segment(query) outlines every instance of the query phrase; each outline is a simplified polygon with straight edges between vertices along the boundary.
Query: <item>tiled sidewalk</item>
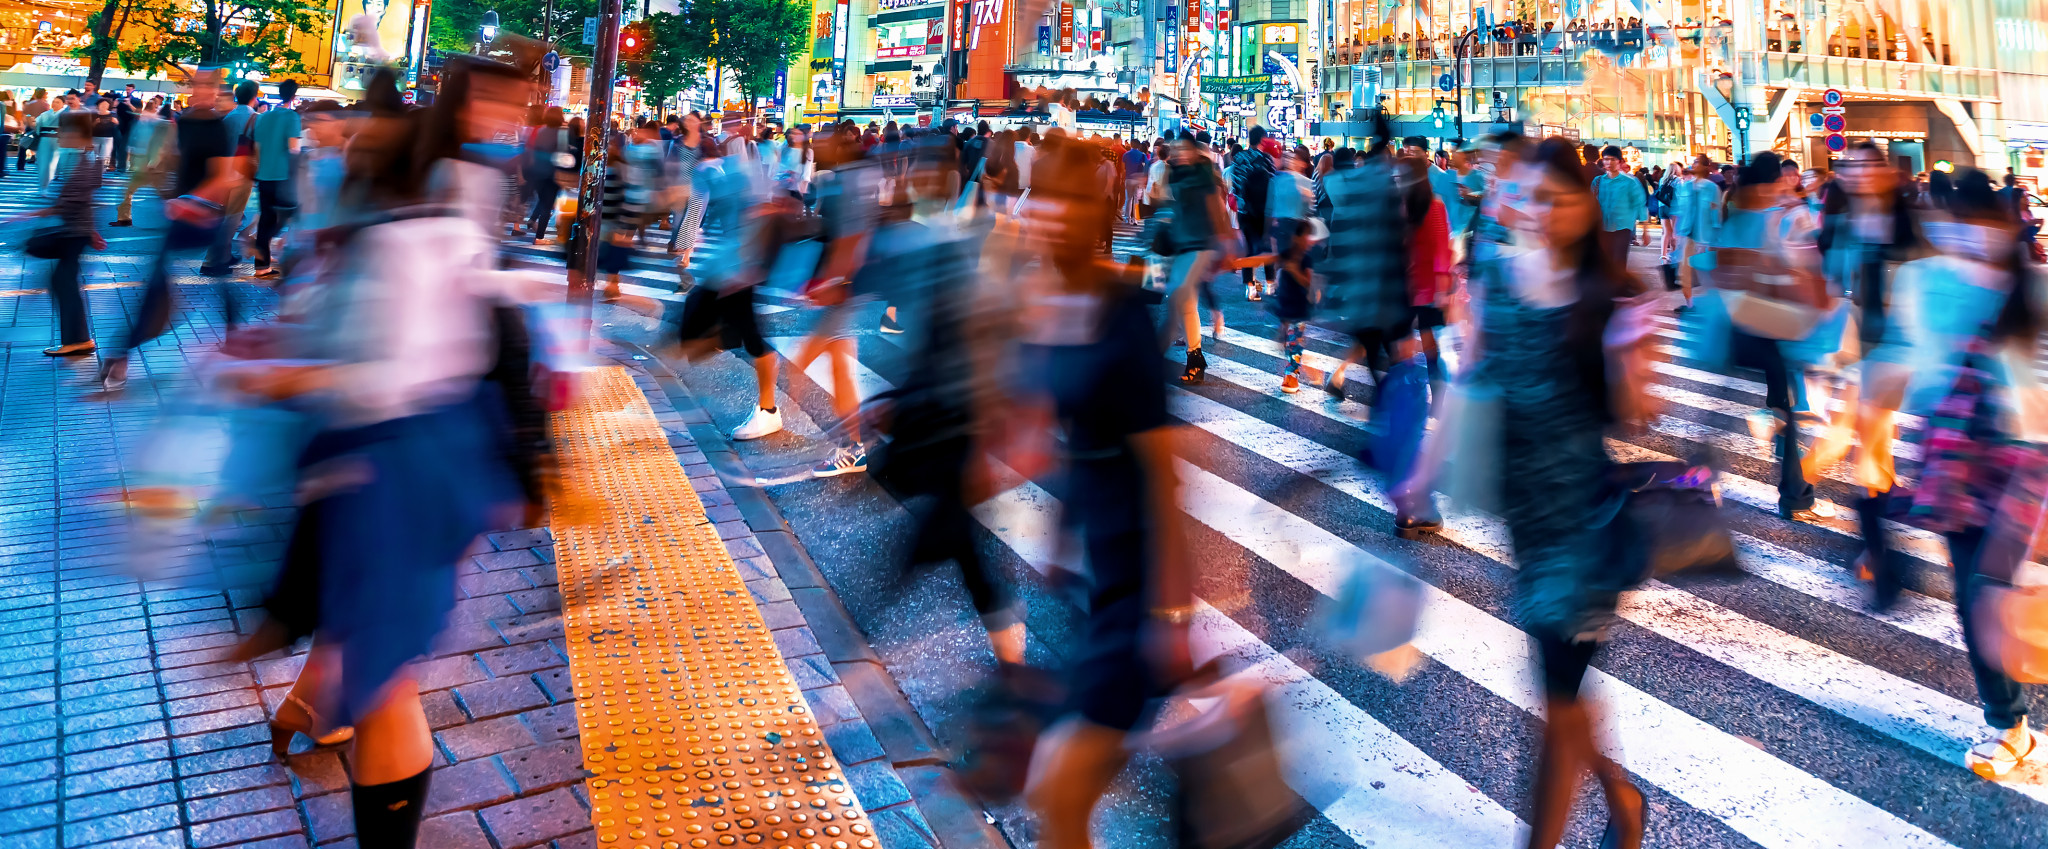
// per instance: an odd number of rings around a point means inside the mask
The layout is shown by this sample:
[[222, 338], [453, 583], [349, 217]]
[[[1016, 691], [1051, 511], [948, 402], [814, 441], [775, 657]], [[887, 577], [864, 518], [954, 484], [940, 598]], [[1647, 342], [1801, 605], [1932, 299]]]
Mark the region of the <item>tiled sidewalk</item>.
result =
[[[217, 346], [224, 328], [216, 286], [202, 277], [178, 278], [179, 317], [172, 333], [138, 351], [127, 391], [109, 398], [90, 384], [96, 361], [48, 359], [39, 350], [55, 341], [53, 308], [41, 288], [44, 263], [25, 263], [13, 247], [0, 247], [0, 847], [355, 847], [343, 749], [313, 750], [302, 737], [288, 764], [272, 760], [265, 722], [296, 676], [304, 655], [272, 655], [244, 665], [224, 658], [252, 627], [294, 512], [284, 500], [193, 531], [169, 532], [130, 517], [120, 499], [139, 447], [160, 414], [192, 388], [191, 364]], [[476, 545], [459, 569], [460, 600], [434, 655], [417, 670], [438, 750], [420, 847], [514, 849], [594, 847], [551, 541], [545, 529], [493, 534]], [[712, 465], [729, 454], [699, 410], [676, 410], [673, 381], [636, 351], [604, 343], [597, 354], [629, 367], [726, 544], [884, 847], [987, 846], [992, 833], [941, 765], [942, 756], [852, 625], [770, 505], [756, 492], [728, 492]], [[99, 341], [119, 341], [140, 302], [146, 258], [116, 253], [87, 256], [87, 297]], [[236, 283], [244, 311], [270, 309], [268, 290]], [[0, 184], [0, 209], [15, 200]], [[877, 716], [862, 707], [894, 705]]]
[[[0, 486], [0, 847], [354, 846], [346, 775], [340, 750], [307, 751], [304, 738], [289, 763], [274, 762], [267, 747], [266, 709], [281, 700], [303, 658], [276, 656], [246, 664], [224, 661], [229, 648], [258, 620], [257, 606], [292, 514], [287, 503], [249, 511], [184, 537], [168, 537], [130, 519], [119, 499], [133, 453], [165, 404], [191, 385], [186, 366], [220, 340], [221, 314], [212, 286], [197, 278], [179, 281], [183, 309], [177, 331], [141, 350], [129, 389], [109, 399], [89, 385], [93, 362], [47, 359], [38, 349], [54, 342], [51, 304], [39, 290], [41, 272], [13, 254], [0, 261]], [[435, 656], [418, 669], [438, 747], [421, 847], [589, 847], [590, 825], [549, 540], [544, 530], [493, 534], [461, 566], [461, 599]], [[100, 340], [118, 339], [140, 298], [141, 258], [117, 256], [88, 263], [89, 301]], [[267, 308], [267, 292], [241, 285], [246, 301]]]

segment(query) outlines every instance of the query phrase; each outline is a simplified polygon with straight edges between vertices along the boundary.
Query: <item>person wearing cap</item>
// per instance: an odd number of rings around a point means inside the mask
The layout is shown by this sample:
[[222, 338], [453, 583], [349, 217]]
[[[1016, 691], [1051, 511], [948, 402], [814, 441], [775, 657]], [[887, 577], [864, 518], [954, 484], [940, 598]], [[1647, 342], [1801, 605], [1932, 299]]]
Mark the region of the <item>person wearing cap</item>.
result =
[[1647, 198], [1641, 182], [1626, 172], [1622, 151], [1618, 146], [1608, 145], [1601, 151], [1600, 162], [1604, 172], [1592, 180], [1594, 192], [1602, 212], [1601, 247], [1611, 255], [1619, 268], [1626, 269], [1629, 250], [1638, 223], [1647, 220]]

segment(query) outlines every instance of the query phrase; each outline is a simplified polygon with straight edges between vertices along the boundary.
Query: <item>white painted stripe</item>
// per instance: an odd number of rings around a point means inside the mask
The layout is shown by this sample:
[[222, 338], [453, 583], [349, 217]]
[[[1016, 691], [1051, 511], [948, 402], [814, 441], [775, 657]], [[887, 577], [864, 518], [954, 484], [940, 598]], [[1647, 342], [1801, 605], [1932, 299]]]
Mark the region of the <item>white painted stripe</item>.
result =
[[[862, 400], [893, 388], [891, 384], [856, 359], [851, 359], [851, 365], [856, 392]], [[831, 354], [827, 353], [816, 357], [804, 371], [805, 375], [829, 395], [836, 396], [830, 371]], [[769, 344], [785, 361], [793, 364], [802, 347], [805, 337], [783, 337], [768, 337]]]
[[[1280, 392], [1276, 376], [1211, 353], [1208, 358], [1210, 374], [1240, 386], [1323, 416], [1338, 423], [1363, 430], [1367, 428], [1371, 407], [1353, 401], [1334, 402], [1321, 392], [1306, 389], [1293, 395]], [[1719, 475], [1723, 494], [1730, 499], [1774, 515], [1777, 509], [1777, 487], [1725, 471]], [[1893, 531], [1894, 547], [1935, 565], [1946, 565], [1946, 544], [1937, 535], [1887, 520], [1887, 527]], [[1808, 523], [1860, 541], [1853, 510], [1823, 499], [1818, 499], [1836, 510], [1834, 519], [1816, 520]], [[1665, 461], [1677, 458], [1610, 438], [1607, 442], [1610, 454], [1623, 461]], [[1669, 389], [1659, 384], [1651, 384], [1650, 390]], [[1299, 437], [1276, 427], [1277, 432]], [[1248, 449], [1255, 446], [1239, 441]]]
[[[1224, 440], [1313, 479], [1386, 513], [1395, 511], [1378, 475], [1347, 455], [1215, 401], [1185, 391], [1169, 389], [1169, 399], [1175, 416]], [[1866, 590], [1843, 568], [1740, 533], [1736, 537], [1743, 566], [1751, 574], [1829, 604], [1865, 615]], [[1440, 537], [1499, 563], [1513, 565], [1512, 548], [1505, 527], [1497, 519], [1482, 513], [1453, 509], [1443, 511], [1444, 525]], [[1961, 649], [1960, 631], [1953, 605], [1909, 591], [1894, 612], [1875, 617], [1909, 632]]]
[[[1523, 824], [1507, 810], [1208, 604], [1202, 603], [1191, 634], [1198, 662], [1226, 653], [1248, 663], [1242, 674], [1266, 681], [1284, 767], [1290, 786], [1329, 820], [1362, 845], [1438, 849], [1446, 838], [1468, 846], [1504, 846], [1519, 841]], [[973, 510], [978, 521], [1041, 573], [1063, 560], [1057, 526], [1059, 503], [1038, 486], [999, 466], [1000, 485], [1018, 484]]]
[[[1602, 708], [1600, 733], [1630, 770], [1762, 846], [1789, 849], [1949, 846], [1946, 842], [1729, 734], [1594, 668], [1586, 675], [1586, 692]], [[1335, 593], [1349, 563], [1371, 555], [1309, 522], [1270, 504], [1214, 475], [1181, 461], [1183, 505], [1192, 517], [1326, 595]], [[1532, 675], [1529, 641], [1524, 633], [1440, 589], [1425, 584], [1428, 600], [1414, 646], [1446, 667], [1535, 715], [1544, 704]]]
[[[1891, 532], [1893, 546], [1903, 552], [1938, 566], [1945, 566], [1947, 562], [1946, 543], [1938, 535], [1886, 519], [1885, 527]], [[1726, 498], [1768, 513], [1776, 514], [1779, 494], [1777, 485], [1763, 483], [1723, 471], [1718, 477], [1721, 493]], [[1816, 498], [1816, 505], [1825, 505], [1835, 510], [1835, 517], [1826, 519], [1814, 518], [1801, 523], [1814, 527], [1822, 528], [1853, 539], [1861, 539], [1853, 509], [1822, 498]], [[1605, 442], [1610, 455], [1623, 462], [1649, 462], [1670, 461], [1678, 458], [1609, 437]]]
[[1445, 846], [1498, 847], [1517, 845], [1525, 839], [1525, 825], [1512, 813], [1217, 610], [1202, 603], [1190, 633], [1197, 662], [1227, 654], [1247, 663], [1240, 675], [1265, 682], [1288, 785], [1362, 847], [1438, 849]]

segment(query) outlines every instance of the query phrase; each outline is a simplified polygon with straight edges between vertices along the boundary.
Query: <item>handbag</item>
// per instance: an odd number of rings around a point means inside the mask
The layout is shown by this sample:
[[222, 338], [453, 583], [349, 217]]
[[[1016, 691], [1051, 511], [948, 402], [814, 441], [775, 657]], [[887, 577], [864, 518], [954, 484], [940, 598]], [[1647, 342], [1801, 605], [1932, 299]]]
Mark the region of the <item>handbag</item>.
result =
[[57, 259], [60, 254], [59, 244], [60, 227], [46, 227], [31, 234], [21, 245], [25, 256], [36, 259]]
[[1719, 511], [1720, 503], [1713, 470], [1707, 465], [1670, 461], [1613, 464], [1608, 471], [1608, 496], [1596, 513], [1591, 527], [1603, 531], [1607, 550], [1595, 583], [1603, 589], [1620, 592], [1648, 581], [1690, 571], [1741, 575], [1732, 537]]
[[1503, 429], [1504, 401], [1498, 386], [1475, 380], [1459, 380], [1449, 387], [1440, 419], [1450, 431], [1444, 438], [1448, 468], [1441, 491], [1460, 509], [1498, 514], [1502, 510], [1501, 457], [1505, 436]]
[[1178, 845], [1190, 849], [1272, 849], [1292, 837], [1316, 812], [1286, 783], [1262, 687], [1243, 680], [1226, 679], [1206, 686], [1183, 691], [1177, 695], [1209, 702], [1196, 716], [1146, 736], [1147, 740], [1178, 778], [1179, 790], [1175, 798]]
[[1425, 594], [1421, 581], [1377, 558], [1360, 553], [1352, 557], [1335, 593], [1319, 601], [1310, 624], [1322, 642], [1355, 660], [1380, 671], [1397, 680], [1403, 679], [1420, 655], [1415, 651], [1398, 652], [1411, 643], [1417, 631]]
[[[1717, 257], [1713, 273], [1724, 300], [1731, 323], [1744, 332], [1758, 337], [1783, 341], [1794, 341], [1809, 338], [1827, 311], [1805, 303], [1760, 294], [1747, 288], [1727, 285], [1723, 282], [1738, 276], [1747, 276], [1779, 291], [1800, 285], [1797, 273], [1787, 266], [1776, 250], [1765, 249], [1752, 252], [1766, 261], [1759, 267], [1729, 266]], [[1781, 231], [1784, 214], [1781, 210], [1767, 220], [1764, 231], [1770, 239]]]

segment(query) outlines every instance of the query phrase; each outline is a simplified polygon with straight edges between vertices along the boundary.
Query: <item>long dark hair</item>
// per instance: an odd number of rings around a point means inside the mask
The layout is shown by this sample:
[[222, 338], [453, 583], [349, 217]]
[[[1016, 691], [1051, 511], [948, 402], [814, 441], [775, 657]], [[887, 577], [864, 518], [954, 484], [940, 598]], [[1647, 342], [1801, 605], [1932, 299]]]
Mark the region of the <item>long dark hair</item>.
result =
[[[2024, 242], [2016, 237], [1999, 252], [2004, 258], [2000, 265], [2011, 276], [2009, 294], [1993, 322], [1990, 337], [1996, 343], [2017, 342], [2031, 348], [2043, 327], [2033, 291], [2033, 266]], [[1977, 168], [1966, 167], [1956, 170], [1947, 200], [1948, 210], [1957, 218], [1971, 221], [1994, 222], [2011, 228], [2018, 225], [2012, 206], [2000, 199], [1989, 175]]]
[[[1607, 368], [1602, 336], [1616, 308], [1615, 300], [1635, 296], [1644, 291], [1641, 283], [1600, 246], [1593, 227], [1573, 244], [1551, 246], [1551, 250], [1572, 255], [1577, 299], [1567, 317], [1564, 346], [1584, 387], [1596, 392], [1606, 418], [1613, 419], [1607, 391]], [[1548, 176], [1591, 198], [1594, 194], [1578, 149], [1566, 138], [1551, 137], [1540, 142], [1530, 153], [1527, 162], [1542, 167]]]

